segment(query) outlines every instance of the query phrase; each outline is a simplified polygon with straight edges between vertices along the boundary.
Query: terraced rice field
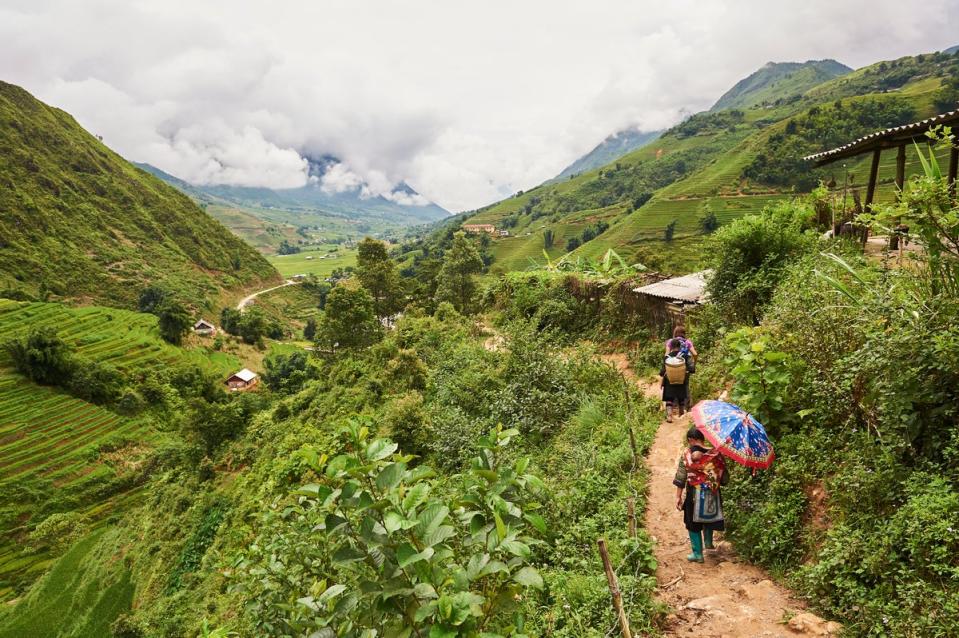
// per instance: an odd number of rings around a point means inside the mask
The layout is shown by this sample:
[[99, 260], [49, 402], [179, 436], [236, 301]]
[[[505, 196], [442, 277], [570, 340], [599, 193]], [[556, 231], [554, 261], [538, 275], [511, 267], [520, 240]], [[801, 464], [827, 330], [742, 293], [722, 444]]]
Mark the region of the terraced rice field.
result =
[[[141, 420], [118, 415], [108, 409], [79, 400], [61, 390], [34, 384], [12, 368], [8, 355], [0, 349], [0, 508], [7, 510], [7, 521], [16, 521], [15, 529], [4, 528], [0, 537], [0, 600], [8, 596], [14, 584], [31, 580], [49, 563], [49, 555], [24, 553], [17, 531], [23, 524], [37, 523], [30, 518], [42, 502], [34, 502], [20, 491], [43, 485], [41, 494], [55, 494], [65, 501], [76, 500], [75, 509], [94, 521], [102, 520], [137, 497], [134, 491], [106, 497], [100, 495], [116, 471], [105, 464], [93, 462], [95, 448], [106, 442], [118, 439], [150, 442], [157, 434]], [[143, 373], [165, 365], [190, 362], [216, 373], [224, 373], [239, 363], [231, 356], [206, 350], [177, 348], [159, 339], [155, 316], [102, 307], [73, 308], [51, 303], [30, 303], [0, 300], [0, 345], [39, 326], [50, 326], [82, 356], [93, 361], [106, 362], [129, 374]]]

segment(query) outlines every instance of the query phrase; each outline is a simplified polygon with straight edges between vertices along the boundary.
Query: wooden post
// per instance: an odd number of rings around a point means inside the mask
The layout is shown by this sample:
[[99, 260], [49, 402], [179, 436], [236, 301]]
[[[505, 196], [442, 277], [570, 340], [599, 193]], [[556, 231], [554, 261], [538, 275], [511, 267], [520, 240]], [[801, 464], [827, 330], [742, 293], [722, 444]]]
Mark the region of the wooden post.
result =
[[627, 500], [628, 528], [628, 533], [631, 538], [635, 538], [637, 534], [635, 507], [635, 498], [630, 496]]
[[866, 200], [864, 206], [864, 212], [870, 212], [871, 206], [873, 202], [875, 194], [877, 182], [879, 163], [880, 161], [881, 149], [877, 148], [873, 154], [868, 183], [866, 196]]
[[950, 162], [948, 172], [948, 184], [950, 193], [954, 200], [956, 199], [957, 189], [957, 171], [959, 171], [959, 148], [952, 147], [950, 154]]
[[628, 424], [629, 432], [630, 443], [632, 451], [633, 459], [633, 469], [637, 468], [639, 463], [639, 458], [637, 446], [635, 436], [631, 424]]
[[[895, 183], [897, 190], [896, 197], [899, 202], [902, 197], [904, 185], [906, 158], [906, 146], [903, 144], [898, 147], [896, 163], [896, 168]], [[898, 250], [901, 239], [899, 233], [900, 218], [896, 218], [896, 228], [890, 233], [889, 240], [889, 249], [893, 251]]]
[[619, 591], [617, 579], [610, 562], [605, 540], [600, 538], [597, 542], [604, 567], [613, 603], [621, 629], [623, 638], [632, 638], [631, 632], [626, 614], [623, 605], [621, 592]]
[[899, 145], [897, 153], [895, 182], [897, 189], [897, 197], [901, 197], [901, 194], [904, 187], [905, 170], [906, 162], [906, 145]]

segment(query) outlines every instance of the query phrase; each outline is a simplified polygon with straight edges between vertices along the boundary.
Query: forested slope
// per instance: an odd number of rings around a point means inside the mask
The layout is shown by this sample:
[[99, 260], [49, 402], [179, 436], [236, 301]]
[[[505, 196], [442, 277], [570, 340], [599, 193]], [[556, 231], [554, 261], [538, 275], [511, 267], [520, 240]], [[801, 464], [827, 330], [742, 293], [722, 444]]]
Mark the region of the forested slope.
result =
[[70, 115], [41, 103], [20, 87], [0, 82], [0, 287], [7, 295], [84, 300], [122, 307], [133, 307], [141, 290], [150, 283], [163, 283], [197, 306], [214, 305], [221, 292], [279, 277], [263, 257], [196, 206], [187, 196], [131, 165], [78, 125]]

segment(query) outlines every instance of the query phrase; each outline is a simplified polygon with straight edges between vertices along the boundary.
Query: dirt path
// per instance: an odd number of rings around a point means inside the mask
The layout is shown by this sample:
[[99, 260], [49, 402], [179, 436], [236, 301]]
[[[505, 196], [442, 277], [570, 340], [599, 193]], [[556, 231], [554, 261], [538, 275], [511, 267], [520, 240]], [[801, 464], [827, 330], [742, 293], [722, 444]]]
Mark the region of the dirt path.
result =
[[[839, 624], [827, 622], [804, 610], [805, 605], [784, 588], [773, 582], [761, 569], [740, 560], [731, 546], [717, 533], [717, 551], [707, 551], [704, 565], [686, 561], [690, 548], [681, 513], [675, 509], [675, 489], [671, 483], [685, 439], [685, 433], [692, 423], [687, 416], [661, 424], [647, 459], [650, 475], [650, 490], [646, 515], [646, 528], [656, 542], [655, 551], [658, 562], [657, 580], [659, 597], [675, 612], [668, 617], [667, 636], [725, 637], [730, 638], [829, 636], [839, 632]], [[601, 357], [642, 388], [647, 396], [656, 397], [659, 393], [658, 378], [638, 379], [621, 353]]]
[[255, 292], [245, 297], [237, 304], [236, 309], [242, 312], [245, 307], [251, 303], [252, 303], [255, 298], [260, 295], [280, 288], [292, 285], [297, 285], [300, 281], [286, 280], [283, 284]]

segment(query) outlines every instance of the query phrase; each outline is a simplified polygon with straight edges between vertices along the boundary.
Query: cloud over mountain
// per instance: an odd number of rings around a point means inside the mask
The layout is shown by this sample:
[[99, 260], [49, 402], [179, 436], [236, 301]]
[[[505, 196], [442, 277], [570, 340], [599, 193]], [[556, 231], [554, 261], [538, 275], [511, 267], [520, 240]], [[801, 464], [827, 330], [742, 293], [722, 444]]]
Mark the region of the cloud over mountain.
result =
[[691, 110], [703, 110], [738, 79], [755, 70], [757, 60], [797, 60], [831, 57], [852, 65], [953, 45], [959, 11], [955, 0], [929, 0], [921, 13], [905, 11], [894, 0], [789, 3], [714, 1], [565, 3], [493, 1], [472, 6], [438, 0], [344, 3], [292, 1], [276, 4], [248, 1], [162, 2], [7, 0], [0, 7], [0, 76], [75, 114], [82, 124], [129, 158], [148, 162], [194, 182], [290, 188], [308, 183], [310, 156], [332, 155], [342, 160], [342, 168], [324, 177], [323, 188], [335, 189], [362, 183], [372, 197], [407, 198], [402, 182], [452, 210], [480, 205], [548, 178], [613, 132], [634, 126], [652, 130], [669, 126]]

